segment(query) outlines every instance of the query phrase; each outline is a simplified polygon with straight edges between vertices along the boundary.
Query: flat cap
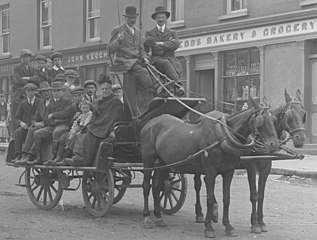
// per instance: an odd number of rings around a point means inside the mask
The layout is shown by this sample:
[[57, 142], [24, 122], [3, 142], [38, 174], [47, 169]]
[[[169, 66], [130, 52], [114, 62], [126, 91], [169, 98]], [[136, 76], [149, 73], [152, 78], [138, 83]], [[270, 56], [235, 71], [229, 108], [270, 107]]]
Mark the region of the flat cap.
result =
[[44, 91], [50, 90], [50, 86], [48, 82], [44, 81], [42, 81], [41, 83], [40, 81], [40, 86], [38, 90], [39, 92]]
[[116, 84], [112, 85], [112, 91], [113, 91], [117, 90], [122, 89], [120, 85], [121, 84]]
[[57, 74], [54, 79], [54, 83], [56, 81], [62, 82], [66, 82], [65, 75], [61, 73], [62, 74]]
[[27, 83], [23, 88], [23, 89], [28, 90], [36, 90], [38, 88], [35, 84], [31, 83]]
[[97, 83], [93, 80], [86, 80], [83, 84], [83, 85], [85, 88], [89, 85], [95, 85], [93, 86], [97, 87]]
[[76, 71], [71, 69], [67, 70], [66, 70], [64, 74], [66, 75], [64, 76], [71, 76], [78, 77], [78, 75]]
[[64, 55], [60, 52], [56, 52], [52, 53], [50, 57], [53, 62], [54, 57], [55, 58], [62, 58], [63, 56]]
[[41, 61], [39, 60], [46, 62], [47, 62], [47, 58], [45, 56], [41, 55], [37, 55], [35, 58], [35, 60]]
[[20, 50], [20, 57], [25, 56], [32, 56], [33, 54], [31, 50], [27, 49], [24, 49]]
[[80, 93], [84, 93], [84, 88], [81, 86], [77, 86], [73, 88], [70, 92], [73, 94]]

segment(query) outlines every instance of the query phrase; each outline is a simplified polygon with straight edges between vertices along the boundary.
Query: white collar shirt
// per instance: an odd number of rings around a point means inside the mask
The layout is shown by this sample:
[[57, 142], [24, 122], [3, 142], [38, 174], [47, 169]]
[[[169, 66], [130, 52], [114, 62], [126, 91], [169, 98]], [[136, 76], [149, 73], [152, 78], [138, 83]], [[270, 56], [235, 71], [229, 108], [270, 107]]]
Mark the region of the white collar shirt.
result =
[[162, 26], [157, 25], [158, 30], [163, 33], [164, 33], [166, 26], [165, 24]]

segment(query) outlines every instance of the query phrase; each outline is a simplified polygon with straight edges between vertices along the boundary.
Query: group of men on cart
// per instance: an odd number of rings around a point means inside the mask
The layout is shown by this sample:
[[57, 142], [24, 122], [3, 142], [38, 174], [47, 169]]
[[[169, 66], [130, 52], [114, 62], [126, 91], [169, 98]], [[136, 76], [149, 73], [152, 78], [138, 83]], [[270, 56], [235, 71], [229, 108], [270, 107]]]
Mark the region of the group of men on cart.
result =
[[[175, 56], [175, 51], [180, 45], [175, 31], [169, 29], [166, 25], [170, 13], [162, 7], [157, 7], [151, 18], [156, 21], [156, 27], [146, 32], [144, 42], [141, 36], [141, 32], [135, 25], [138, 14], [134, 5], [125, 8], [125, 23], [113, 29], [109, 43], [108, 52], [115, 57], [115, 64], [120, 64], [127, 71], [129, 75], [135, 78], [135, 89], [124, 88], [125, 98], [121, 96], [121, 85], [113, 85], [109, 76], [102, 76], [97, 82], [93, 80], [86, 80], [81, 87], [77, 72], [73, 70], [65, 70], [62, 66], [62, 54], [56, 51], [49, 57], [54, 65], [48, 69], [47, 64], [48, 59], [40, 54], [35, 57], [36, 67], [29, 65], [33, 53], [27, 49], [21, 50], [20, 55], [21, 63], [14, 67], [13, 73], [12, 96], [12, 114], [15, 120], [16, 126], [14, 133], [15, 156], [12, 162], [19, 165], [33, 165], [38, 164], [57, 165], [87, 166], [92, 164], [100, 142], [111, 140], [114, 123], [125, 119], [124, 102], [130, 102], [130, 114], [135, 117], [144, 112], [155, 96], [161, 96], [162, 90], [161, 84], [154, 79], [149, 73], [146, 65], [151, 64], [166, 76], [163, 83], [176, 82], [172, 85], [175, 95], [181, 96], [185, 93], [180, 81], [182, 70], [181, 64]], [[44, 163], [41, 155], [43, 146], [48, 142], [52, 142], [52, 158]]]

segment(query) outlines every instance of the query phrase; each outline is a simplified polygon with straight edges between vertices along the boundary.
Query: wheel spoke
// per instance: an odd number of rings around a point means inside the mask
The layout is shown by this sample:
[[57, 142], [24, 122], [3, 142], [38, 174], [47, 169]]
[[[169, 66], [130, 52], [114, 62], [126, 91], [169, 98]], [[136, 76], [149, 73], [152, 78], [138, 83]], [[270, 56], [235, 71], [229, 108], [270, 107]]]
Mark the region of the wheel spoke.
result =
[[39, 200], [43, 191], [43, 186], [41, 186], [40, 191], [39, 191], [37, 196], [36, 201], [40, 201]]
[[93, 196], [93, 193], [90, 193], [88, 197], [89, 202], [90, 200]]
[[179, 188], [173, 187], [174, 186], [171, 187], [173, 191], [177, 191], [179, 192], [183, 191]]
[[173, 197], [177, 203], [179, 199], [173, 191], [170, 192]]
[[53, 184], [50, 185], [50, 186], [52, 190], [56, 193], [57, 193], [57, 190]]
[[174, 208], [174, 204], [171, 196], [169, 195], [168, 197], [171, 208]]
[[35, 187], [34, 187], [30, 190], [33, 192], [41, 185], [37, 185], [36, 183]]
[[47, 202], [47, 189], [45, 186], [44, 191], [43, 205], [45, 206]]
[[54, 201], [53, 200], [51, 189], [50, 185], [47, 189], [50, 202]]

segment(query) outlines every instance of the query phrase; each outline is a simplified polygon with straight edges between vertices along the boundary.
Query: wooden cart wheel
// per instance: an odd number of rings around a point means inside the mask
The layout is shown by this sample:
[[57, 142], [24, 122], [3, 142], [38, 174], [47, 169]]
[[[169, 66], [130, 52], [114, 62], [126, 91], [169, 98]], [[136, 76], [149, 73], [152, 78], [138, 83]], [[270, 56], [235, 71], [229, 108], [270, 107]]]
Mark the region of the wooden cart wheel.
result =
[[113, 205], [117, 203], [121, 200], [125, 193], [127, 188], [122, 186], [124, 186], [129, 185], [131, 182], [131, 176], [129, 171], [122, 171], [114, 169], [113, 168], [114, 181], [115, 185], [114, 198]]
[[58, 170], [49, 169], [31, 168], [27, 168], [25, 174], [25, 180], [27, 192], [29, 197], [33, 204], [37, 206], [40, 209], [45, 210], [49, 210], [55, 207], [59, 202], [61, 198], [63, 191], [59, 178]]
[[161, 211], [165, 214], [171, 215], [179, 211], [182, 207], [185, 201], [187, 193], [187, 180], [184, 174], [174, 173], [170, 173], [169, 181], [165, 183], [164, 189], [165, 190], [160, 193], [160, 201]]
[[114, 182], [113, 175], [111, 169], [110, 169], [105, 172], [88, 171], [84, 171], [83, 175], [82, 184], [82, 192], [85, 205], [87, 209], [90, 214], [96, 217], [100, 217], [104, 215], [112, 205], [114, 198]]

